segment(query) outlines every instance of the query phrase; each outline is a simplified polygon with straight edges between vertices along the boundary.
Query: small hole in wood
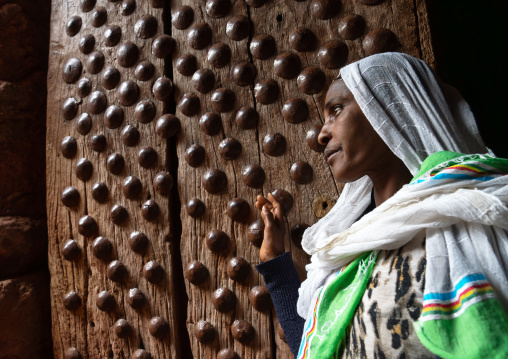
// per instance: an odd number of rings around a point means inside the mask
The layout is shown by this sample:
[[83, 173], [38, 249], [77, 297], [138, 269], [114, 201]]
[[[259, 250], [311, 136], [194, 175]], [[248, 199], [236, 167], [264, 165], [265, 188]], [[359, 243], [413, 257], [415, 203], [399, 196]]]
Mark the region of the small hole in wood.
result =
[[95, 327], [95, 323], [92, 321], [91, 320], [90, 325], [93, 329]]
[[327, 202], [323, 202], [322, 205], [322, 209], [325, 210], [327, 209], [328, 205], [328, 203]]
[[282, 14], [278, 14], [276, 18], [276, 21], [280, 23], [281, 21], [282, 23]]

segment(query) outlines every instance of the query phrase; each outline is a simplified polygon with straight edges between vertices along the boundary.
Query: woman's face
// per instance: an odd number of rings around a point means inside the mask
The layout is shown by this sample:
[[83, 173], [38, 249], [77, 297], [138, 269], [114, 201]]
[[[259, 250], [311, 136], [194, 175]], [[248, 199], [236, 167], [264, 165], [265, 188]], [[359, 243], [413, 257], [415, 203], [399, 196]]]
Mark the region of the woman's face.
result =
[[386, 171], [387, 161], [398, 160], [388, 147], [372, 127], [358, 105], [353, 95], [342, 80], [335, 80], [331, 85], [326, 95], [324, 112], [325, 118], [325, 123], [318, 137], [319, 144], [326, 145], [324, 153], [335, 179], [343, 183], [352, 182], [366, 175], [375, 176]]

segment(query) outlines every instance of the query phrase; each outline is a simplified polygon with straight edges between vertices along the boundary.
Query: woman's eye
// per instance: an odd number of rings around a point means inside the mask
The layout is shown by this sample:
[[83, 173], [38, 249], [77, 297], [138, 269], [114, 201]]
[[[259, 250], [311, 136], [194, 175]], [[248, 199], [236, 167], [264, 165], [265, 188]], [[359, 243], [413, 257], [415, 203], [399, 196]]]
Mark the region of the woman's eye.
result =
[[337, 105], [333, 107], [333, 112], [335, 116], [339, 115], [341, 112], [343, 108], [341, 105]]

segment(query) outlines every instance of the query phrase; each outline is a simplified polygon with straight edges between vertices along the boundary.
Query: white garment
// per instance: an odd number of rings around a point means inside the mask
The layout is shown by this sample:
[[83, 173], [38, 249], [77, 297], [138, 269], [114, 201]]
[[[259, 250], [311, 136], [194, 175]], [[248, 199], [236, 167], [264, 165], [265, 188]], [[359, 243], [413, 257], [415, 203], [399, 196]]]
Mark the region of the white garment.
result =
[[[400, 247], [412, 239], [416, 233], [425, 229], [428, 242], [433, 229], [439, 228], [441, 234], [452, 231], [451, 226], [462, 221], [488, 226], [492, 225], [507, 229], [500, 223], [507, 222], [506, 197], [494, 196], [496, 190], [500, 196], [506, 196], [506, 183], [502, 181], [494, 188], [491, 180], [481, 191], [456, 188], [452, 185], [423, 189], [417, 185], [406, 186], [390, 199], [353, 225], [369, 204], [372, 183], [367, 176], [346, 185], [334, 208], [321, 220], [305, 231], [302, 243], [304, 250], [311, 255], [311, 263], [307, 266], [308, 276], [299, 290], [298, 313], [306, 319], [315, 292], [324, 284], [327, 277], [362, 252], [375, 249], [392, 249]], [[372, 126], [389, 147], [406, 165], [412, 174], [416, 174], [425, 158], [436, 152], [444, 150], [465, 153], [483, 153], [488, 152], [481, 139], [472, 114], [467, 104], [456, 90], [439, 82], [428, 65], [422, 61], [401, 53], [385, 53], [368, 57], [345, 67], [341, 71], [342, 78]], [[459, 233], [458, 236], [469, 237], [468, 233]], [[504, 277], [499, 284], [508, 283]], [[436, 201], [441, 201], [438, 210]], [[487, 218], [483, 217], [487, 213], [492, 215]], [[478, 211], [473, 210], [476, 206], [480, 206]]]

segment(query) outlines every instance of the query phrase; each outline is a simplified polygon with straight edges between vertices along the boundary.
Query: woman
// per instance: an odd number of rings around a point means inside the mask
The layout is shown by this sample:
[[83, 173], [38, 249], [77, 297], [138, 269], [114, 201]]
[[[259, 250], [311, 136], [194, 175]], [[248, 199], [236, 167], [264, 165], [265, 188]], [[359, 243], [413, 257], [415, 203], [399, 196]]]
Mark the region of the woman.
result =
[[468, 106], [456, 91], [438, 81], [424, 62], [401, 53], [387, 53], [372, 56], [346, 66], [330, 87], [325, 100], [325, 123], [319, 136], [319, 143], [326, 145], [325, 156], [335, 179], [347, 183], [335, 207], [323, 218], [305, 232], [302, 244], [306, 252], [312, 255], [307, 280], [300, 285], [289, 254], [283, 254], [284, 222], [280, 205], [273, 196], [258, 196], [257, 206], [265, 223], [264, 241], [260, 251], [261, 264], [256, 268], [264, 276], [289, 345], [297, 358], [364, 357], [374, 358], [425, 357], [504, 357], [508, 356], [507, 321], [508, 301], [508, 177], [508, 161], [488, 155], [466, 155], [487, 152]]

